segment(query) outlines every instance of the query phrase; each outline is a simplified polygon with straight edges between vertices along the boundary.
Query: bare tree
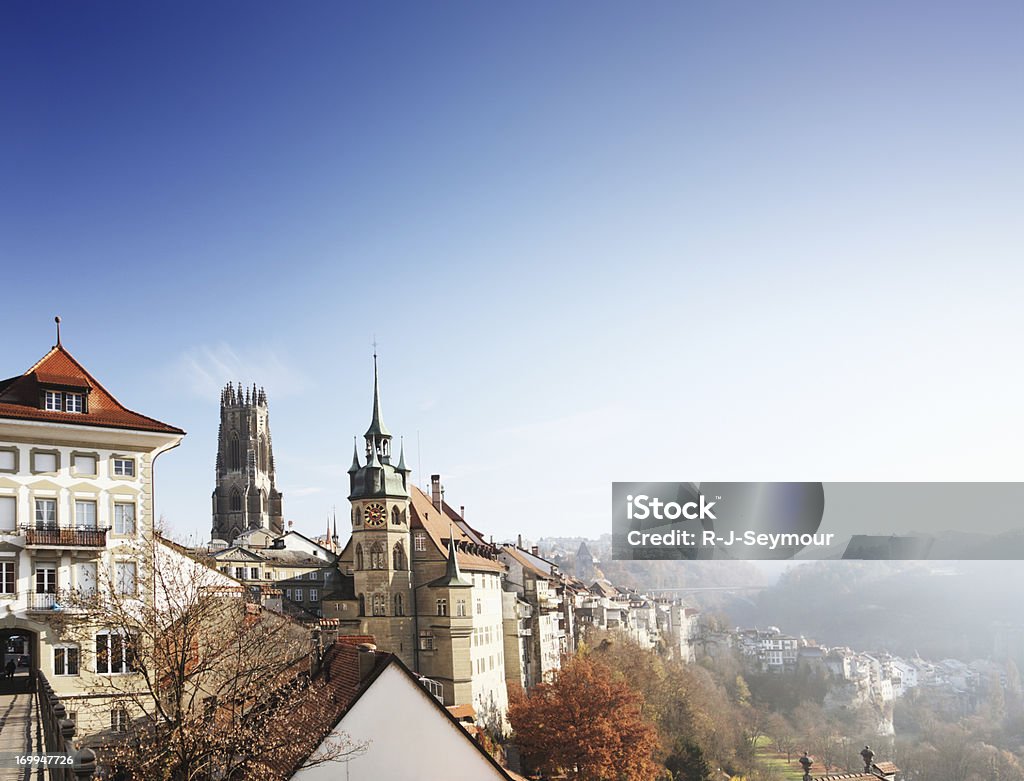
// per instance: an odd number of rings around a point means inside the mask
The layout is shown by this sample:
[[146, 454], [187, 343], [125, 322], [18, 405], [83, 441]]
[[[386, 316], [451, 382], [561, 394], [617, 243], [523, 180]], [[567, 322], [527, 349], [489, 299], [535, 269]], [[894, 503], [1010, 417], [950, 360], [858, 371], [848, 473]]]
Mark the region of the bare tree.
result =
[[156, 535], [116, 551], [92, 592], [74, 591], [62, 593], [61, 634], [85, 648], [95, 648], [94, 664], [81, 671], [95, 691], [104, 694], [112, 714], [111, 731], [100, 735], [100, 761], [126, 778], [153, 781], [204, 781], [215, 778], [266, 781], [287, 777], [296, 758], [313, 751], [304, 766], [343, 760], [363, 750], [344, 736], [327, 737], [331, 726], [316, 706], [325, 682], [315, 676], [318, 657], [308, 628], [260, 604], [246, 588], [189, 556], [188, 551]]

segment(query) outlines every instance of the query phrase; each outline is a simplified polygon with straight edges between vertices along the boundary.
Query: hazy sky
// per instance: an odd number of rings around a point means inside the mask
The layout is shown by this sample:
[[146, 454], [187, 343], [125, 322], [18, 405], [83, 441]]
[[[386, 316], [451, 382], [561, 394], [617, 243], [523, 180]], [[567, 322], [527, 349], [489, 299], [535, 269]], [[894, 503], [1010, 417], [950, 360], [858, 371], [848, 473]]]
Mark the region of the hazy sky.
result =
[[1021, 480], [1024, 178], [1024, 5], [1019, 2], [678, 3], [25, 3], [0, 3], [0, 258], [4, 316], [0, 377], [21, 373], [53, 344], [52, 316], [64, 317], [64, 343], [125, 405], [187, 429], [185, 445], [157, 462], [157, 508], [179, 532], [208, 536], [220, 387], [227, 379], [266, 385], [285, 516], [315, 534], [335, 504], [344, 513], [352, 439], [369, 425], [373, 335], [379, 342], [384, 417], [420, 478], [442, 472], [449, 501], [494, 536], [597, 535], [609, 531], [612, 480]]

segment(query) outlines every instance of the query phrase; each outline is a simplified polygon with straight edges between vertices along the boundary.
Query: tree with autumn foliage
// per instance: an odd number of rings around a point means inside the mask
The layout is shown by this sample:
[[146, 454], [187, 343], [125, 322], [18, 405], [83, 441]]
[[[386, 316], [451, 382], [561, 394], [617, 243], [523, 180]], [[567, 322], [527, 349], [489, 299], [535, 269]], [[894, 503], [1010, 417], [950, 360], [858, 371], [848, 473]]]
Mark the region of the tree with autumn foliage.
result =
[[537, 685], [527, 694], [518, 693], [512, 696], [509, 709], [509, 720], [514, 733], [514, 739], [528, 764], [545, 774], [561, 774], [576, 781], [651, 781], [663, 776], [664, 771], [651, 757], [658, 747], [657, 731], [643, 716], [643, 698], [607, 665], [589, 655], [578, 655], [567, 660], [550, 682]]

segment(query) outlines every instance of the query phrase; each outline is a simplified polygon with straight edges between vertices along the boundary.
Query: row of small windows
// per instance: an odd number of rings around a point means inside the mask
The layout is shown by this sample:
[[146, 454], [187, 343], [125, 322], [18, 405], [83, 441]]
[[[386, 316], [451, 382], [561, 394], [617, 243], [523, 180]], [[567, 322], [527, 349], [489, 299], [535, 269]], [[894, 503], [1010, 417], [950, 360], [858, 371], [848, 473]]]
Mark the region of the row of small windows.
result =
[[[377, 593], [371, 596], [370, 605], [373, 616], [387, 616], [388, 599], [386, 594]], [[393, 611], [392, 615], [397, 616], [404, 616], [404, 600], [403, 595], [399, 593], [394, 595], [392, 602]], [[359, 593], [358, 598], [359, 616], [367, 616], [366, 610], [367, 606], [365, 595]]]
[[[37, 564], [34, 569], [34, 592], [28, 595], [30, 603], [36, 608], [53, 608], [58, 602], [58, 571], [55, 564]], [[132, 597], [138, 595], [138, 567], [136, 562], [120, 561], [113, 564], [112, 577], [112, 586], [116, 594]], [[97, 564], [93, 562], [79, 562], [76, 566], [76, 591], [85, 596], [95, 595], [97, 588]], [[16, 596], [17, 577], [16, 563], [12, 561], [2, 561], [0, 565], [0, 594], [7, 597]]]
[[[129, 674], [137, 671], [136, 638], [116, 630], [99, 632], [95, 638], [95, 673], [103, 675]], [[53, 672], [55, 676], [80, 676], [81, 651], [77, 645], [61, 645], [53, 647]]]
[[[115, 535], [130, 536], [136, 533], [136, 507], [134, 503], [114, 502], [113, 507], [113, 519], [112, 530]], [[37, 530], [59, 528], [58, 504], [56, 499], [40, 498], [34, 500], [34, 525]], [[73, 528], [84, 529], [97, 529], [97, 502], [93, 500], [75, 500], [74, 505], [74, 515]], [[17, 498], [12, 496], [0, 496], [0, 532], [14, 532], [18, 527], [17, 508]]]
[[[56, 450], [41, 450], [33, 449], [30, 453], [30, 472], [34, 474], [57, 474], [62, 468], [61, 452]], [[94, 477], [98, 476], [98, 466], [101, 460], [97, 453], [71, 453], [71, 472], [72, 476], [81, 476]], [[109, 459], [111, 476], [132, 478], [136, 476], [136, 459], [124, 456], [114, 456]], [[17, 473], [19, 469], [19, 450], [14, 447], [0, 447], [0, 473]]]
[[[365, 567], [366, 561], [362, 544], [357, 544], [355, 554], [356, 570], [372, 569], [386, 569], [386, 554], [384, 544], [378, 541], [371, 544], [368, 553], [369, 567]], [[397, 542], [392, 550], [392, 568], [396, 570], [407, 570], [407, 559], [402, 542]]]

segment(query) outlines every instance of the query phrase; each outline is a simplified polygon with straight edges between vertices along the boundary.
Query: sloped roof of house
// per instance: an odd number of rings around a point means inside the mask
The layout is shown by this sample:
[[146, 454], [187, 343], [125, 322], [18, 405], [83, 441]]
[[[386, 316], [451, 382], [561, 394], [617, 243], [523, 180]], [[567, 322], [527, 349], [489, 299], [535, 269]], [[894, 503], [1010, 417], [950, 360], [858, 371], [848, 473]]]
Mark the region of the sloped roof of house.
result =
[[[56, 422], [74, 425], [96, 426], [184, 435], [184, 430], [127, 409], [116, 399], [59, 343], [23, 374], [0, 382], [0, 417], [45, 422]], [[41, 409], [40, 400], [42, 391], [47, 387], [87, 392], [86, 411], [81, 413]]]
[[412, 529], [423, 529], [442, 553], [448, 555], [448, 540], [452, 536], [456, 543], [458, 564], [460, 568], [468, 571], [503, 572], [506, 568], [501, 562], [484, 553], [490, 546], [479, 544], [446, 513], [439, 512], [433, 505], [430, 498], [416, 486], [412, 486], [410, 497], [410, 508], [411, 512], [410, 525]]
[[514, 545], [502, 545], [501, 550], [507, 554], [517, 562], [527, 571], [538, 577], [545, 578], [553, 578], [550, 568], [544, 568], [536, 564], [536, 558]]
[[[418, 677], [395, 655], [373, 650], [361, 650], [358, 646], [373, 642], [373, 638], [366, 636], [341, 637], [327, 649], [320, 674], [314, 679], [314, 683], [322, 683], [327, 689], [324, 694], [313, 699], [309, 708], [299, 716], [298, 734], [323, 736], [312, 746], [306, 745], [299, 747], [287, 759], [287, 765], [280, 764], [278, 769], [288, 769], [286, 779], [294, 775], [322, 741], [334, 729], [387, 668], [395, 666], [414, 683], [416, 689], [433, 705], [440, 717], [448, 720], [498, 772], [502, 777], [512, 781], [512, 776], [474, 740], [466, 733], [457, 718], [423, 687]], [[360, 680], [360, 653], [373, 653], [373, 668]]]

